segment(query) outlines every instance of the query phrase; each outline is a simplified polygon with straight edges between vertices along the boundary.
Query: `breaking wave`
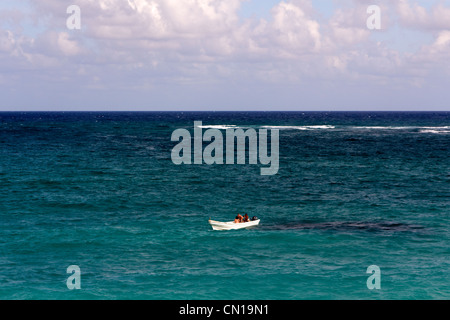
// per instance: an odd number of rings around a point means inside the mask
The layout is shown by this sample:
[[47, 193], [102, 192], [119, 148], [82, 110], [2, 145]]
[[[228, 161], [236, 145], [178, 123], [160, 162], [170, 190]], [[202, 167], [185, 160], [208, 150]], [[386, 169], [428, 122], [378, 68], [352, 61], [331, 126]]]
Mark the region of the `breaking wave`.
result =
[[273, 129], [279, 129], [284, 130], [282, 129], [289, 130], [305, 130], [303, 131], [312, 130], [331, 129], [335, 129], [336, 127], [332, 125], [314, 125], [312, 126], [262, 126], [262, 128]]
[[203, 126], [198, 126], [199, 128], [208, 129], [224, 129], [222, 130], [231, 129], [236, 129], [241, 128], [235, 125], [201, 125]]
[[217, 129], [221, 130], [234, 129], [247, 129], [252, 128], [257, 129], [261, 128], [266, 129], [291, 130], [309, 131], [320, 130], [328, 130], [351, 131], [364, 131], [369, 130], [392, 131], [396, 130], [409, 131], [413, 133], [443, 134], [450, 134], [450, 126], [438, 126], [434, 127], [424, 126], [347, 126], [331, 125], [327, 124], [323, 125], [307, 125], [297, 126], [289, 125], [285, 126], [281, 125], [248, 126], [242, 126], [223, 124], [221, 125], [202, 125], [197, 127], [204, 129]]

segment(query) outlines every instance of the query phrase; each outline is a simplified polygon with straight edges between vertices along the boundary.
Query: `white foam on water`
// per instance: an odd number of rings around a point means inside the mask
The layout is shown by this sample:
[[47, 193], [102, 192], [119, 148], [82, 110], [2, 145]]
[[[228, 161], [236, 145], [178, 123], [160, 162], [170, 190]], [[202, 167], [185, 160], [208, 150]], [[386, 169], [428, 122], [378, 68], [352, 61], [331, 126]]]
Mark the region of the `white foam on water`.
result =
[[[421, 126], [347, 126], [339, 127], [340, 130], [344, 130], [348, 129], [353, 130], [419, 130], [420, 133], [425, 133], [446, 134], [450, 133], [450, 126], [439, 126], [435, 127]], [[332, 125], [318, 125], [296, 126], [268, 125], [263, 126], [258, 127], [260, 128], [268, 129], [289, 130], [299, 130], [304, 131], [321, 130], [336, 129], [337, 127]], [[233, 129], [247, 129], [251, 127], [240, 126], [223, 124], [225, 125], [203, 125], [197, 127], [204, 129], [218, 129], [222, 130]]]
[[312, 130], [331, 129], [335, 129], [335, 126], [329, 125], [316, 125], [312, 126], [262, 126], [262, 128], [275, 129], [279, 129], [284, 130], [282, 129], [289, 130], [304, 130], [304, 131], [308, 130]]
[[450, 130], [439, 130], [427, 129], [423, 129], [425, 130], [420, 130], [420, 133], [425, 133], [442, 134], [446, 134], [450, 133]]
[[351, 128], [358, 129], [364, 129], [385, 130], [407, 130], [416, 129], [419, 127], [403, 126], [355, 126]]
[[223, 130], [230, 129], [236, 129], [240, 128], [235, 125], [201, 125], [203, 126], [198, 126], [199, 128], [206, 129], [225, 129]]
[[438, 126], [434, 127], [422, 126], [362, 126], [360, 127], [356, 126], [351, 128], [354, 128], [352, 129], [374, 130], [417, 130], [421, 133], [430, 133], [443, 134], [450, 133], [450, 126]]

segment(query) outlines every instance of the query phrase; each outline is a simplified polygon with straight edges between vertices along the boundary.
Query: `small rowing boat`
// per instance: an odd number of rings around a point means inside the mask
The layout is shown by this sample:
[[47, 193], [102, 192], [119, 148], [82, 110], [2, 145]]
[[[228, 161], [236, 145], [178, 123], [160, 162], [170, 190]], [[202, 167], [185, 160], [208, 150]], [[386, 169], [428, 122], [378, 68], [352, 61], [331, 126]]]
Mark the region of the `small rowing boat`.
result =
[[234, 230], [247, 228], [252, 227], [259, 225], [261, 219], [257, 219], [252, 221], [239, 223], [235, 223], [234, 221], [228, 222], [222, 222], [211, 220], [209, 220], [210, 225], [212, 226], [213, 230]]

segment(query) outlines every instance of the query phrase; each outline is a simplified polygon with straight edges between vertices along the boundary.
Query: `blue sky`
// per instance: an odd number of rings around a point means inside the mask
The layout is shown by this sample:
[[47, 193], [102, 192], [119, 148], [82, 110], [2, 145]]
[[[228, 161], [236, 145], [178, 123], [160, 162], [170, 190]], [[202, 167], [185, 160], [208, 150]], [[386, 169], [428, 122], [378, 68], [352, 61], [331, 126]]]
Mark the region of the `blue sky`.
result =
[[241, 7], [239, 11], [239, 15], [244, 18], [249, 18], [253, 17], [270, 19], [270, 12], [273, 7], [279, 2], [275, 0], [260, 1], [256, 0], [249, 0], [242, 3]]
[[[450, 0], [425, 1], [421, 0], [286, 0], [97, 0], [49, 0], [45, 1], [3, 0], [0, 7], [0, 111], [39, 110], [346, 110], [449, 110], [450, 42]], [[81, 12], [81, 30], [70, 30], [65, 26], [69, 15], [65, 11], [72, 4], [79, 5]], [[366, 23], [368, 17], [367, 6], [377, 4], [381, 11], [381, 30], [368, 30]]]

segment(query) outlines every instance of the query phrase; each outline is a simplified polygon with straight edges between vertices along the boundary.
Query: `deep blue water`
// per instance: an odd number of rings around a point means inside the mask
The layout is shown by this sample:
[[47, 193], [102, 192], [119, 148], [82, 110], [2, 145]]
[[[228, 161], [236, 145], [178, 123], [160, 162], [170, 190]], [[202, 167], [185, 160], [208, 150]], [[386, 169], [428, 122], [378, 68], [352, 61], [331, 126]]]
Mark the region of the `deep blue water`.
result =
[[[450, 113], [325, 112], [218, 112], [126, 113], [0, 113], [0, 299], [450, 299]], [[260, 176], [260, 165], [173, 165], [170, 152], [177, 143], [170, 140], [174, 129], [185, 128], [192, 132], [195, 120], [203, 121], [205, 128], [275, 128], [280, 130], [280, 161], [278, 175]], [[238, 212], [261, 218], [261, 225], [255, 229], [232, 231], [212, 231], [207, 219], [231, 221]], [[81, 270], [81, 290], [68, 290], [66, 268], [77, 264]], [[381, 290], [368, 290], [366, 283], [369, 276], [366, 271], [370, 265], [378, 265], [381, 271]]]

